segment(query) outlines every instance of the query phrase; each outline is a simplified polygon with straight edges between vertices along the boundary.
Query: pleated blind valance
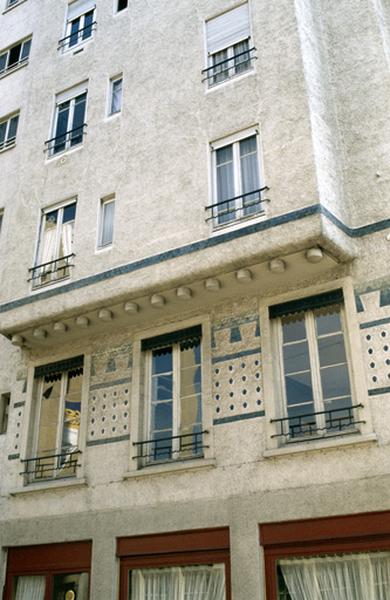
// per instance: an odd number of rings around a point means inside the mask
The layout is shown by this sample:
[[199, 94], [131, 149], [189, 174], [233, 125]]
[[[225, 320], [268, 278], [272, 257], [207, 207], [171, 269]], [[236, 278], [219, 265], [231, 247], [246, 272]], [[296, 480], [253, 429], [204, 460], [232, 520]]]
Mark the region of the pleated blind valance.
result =
[[95, 0], [76, 0], [68, 5], [68, 22], [94, 9], [95, 7]]
[[206, 28], [207, 50], [210, 55], [227, 48], [241, 41], [250, 37], [249, 14], [249, 8], [247, 3], [246, 3], [206, 22]]
[[73, 370], [83, 366], [84, 355], [73, 357], [60, 361], [55, 362], [40, 366], [35, 368], [34, 377], [38, 378], [50, 375], [58, 374], [62, 373], [66, 371]]
[[341, 289], [340, 289], [312, 296], [275, 305], [269, 307], [269, 312], [270, 318], [284, 317], [290, 315], [304, 311], [317, 309], [331, 305], [343, 303], [343, 293]]
[[189, 348], [198, 343], [201, 338], [202, 330], [200, 325], [180, 330], [157, 336], [152, 337], [142, 340], [141, 345], [142, 351], [151, 350], [155, 350], [168, 347], [176, 343], [181, 343], [184, 349]]

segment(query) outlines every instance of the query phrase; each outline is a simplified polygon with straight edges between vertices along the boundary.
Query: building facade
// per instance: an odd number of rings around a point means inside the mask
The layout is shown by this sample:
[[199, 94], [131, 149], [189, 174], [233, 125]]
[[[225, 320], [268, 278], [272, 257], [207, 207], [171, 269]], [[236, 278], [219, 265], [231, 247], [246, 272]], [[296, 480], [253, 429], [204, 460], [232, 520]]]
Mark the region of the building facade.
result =
[[232, 600], [381, 599], [390, 597], [390, 208], [390, 121], [390, 8], [385, 0], [332, 1], [328, 0], [180, 0], [179, 4], [161, 0], [0, 0], [0, 333], [0, 581], [4, 600]]

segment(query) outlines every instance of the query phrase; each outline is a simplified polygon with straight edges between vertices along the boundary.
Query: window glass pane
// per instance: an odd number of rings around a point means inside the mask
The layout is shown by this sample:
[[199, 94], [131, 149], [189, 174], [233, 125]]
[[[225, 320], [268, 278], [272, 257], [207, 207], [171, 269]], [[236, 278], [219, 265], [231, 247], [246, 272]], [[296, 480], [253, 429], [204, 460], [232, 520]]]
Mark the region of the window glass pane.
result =
[[295, 318], [297, 320], [291, 320], [287, 317], [282, 317], [283, 335], [283, 340], [285, 343], [300, 340], [306, 339], [306, 329], [305, 325], [304, 316]]
[[68, 205], [63, 208], [63, 220], [62, 218], [63, 223], [65, 223], [76, 220], [75, 219], [76, 209], [76, 203], [71, 203], [73, 204]]
[[57, 111], [57, 119], [55, 132], [54, 136], [55, 140], [54, 148], [53, 149], [54, 153], [61, 151], [65, 149], [66, 141], [66, 134], [68, 130], [68, 123], [70, 104], [70, 100], [59, 105]]
[[128, 4], [128, 0], [118, 0], [117, 9], [118, 12], [127, 8]]
[[112, 92], [111, 105], [110, 112], [113, 113], [119, 112], [121, 110], [122, 98], [122, 79], [117, 79], [119, 80], [112, 81]]
[[346, 362], [346, 356], [345, 352], [344, 339], [342, 334], [335, 334], [318, 339], [318, 346], [320, 363], [321, 367]]
[[86, 100], [87, 94], [85, 93], [75, 98], [75, 102], [73, 118], [71, 138], [71, 146], [77, 144], [81, 143], [83, 138], [83, 128], [85, 116]]
[[329, 333], [341, 331], [341, 325], [340, 316], [338, 308], [334, 308], [335, 312], [327, 314], [318, 314], [318, 312], [315, 312], [315, 319], [316, 323], [317, 335], [320, 336]]
[[21, 44], [17, 44], [17, 45], [13, 47], [9, 50], [8, 67], [10, 67], [18, 63], [20, 58], [21, 46]]
[[152, 373], [164, 373], [172, 371], [172, 347], [168, 347], [160, 350], [153, 351], [152, 358]]
[[77, 44], [78, 43], [80, 24], [80, 17], [77, 18], [71, 22], [70, 33], [69, 43], [69, 47], [71, 47]]
[[69, 372], [67, 376], [64, 409], [61, 450], [64, 450], [77, 448], [78, 444], [79, 431], [80, 427], [81, 406], [82, 388], [82, 384], [83, 380], [82, 371], [78, 370]]
[[101, 233], [101, 240], [100, 245], [104, 246], [112, 244], [113, 238], [114, 222], [115, 202], [113, 201], [103, 203], [102, 208]]
[[224, 223], [234, 219], [235, 217], [235, 202], [226, 202], [224, 201], [235, 197], [234, 188], [233, 152], [233, 146], [229, 145], [216, 151], [217, 177], [217, 202], [221, 204], [217, 207], [218, 219], [218, 223]]
[[16, 592], [13, 600], [44, 600], [45, 596], [45, 588], [46, 578], [43, 576], [21, 576], [16, 578]]
[[327, 399], [342, 396], [350, 395], [350, 388], [348, 370], [346, 364], [341, 366], [329, 367], [320, 369], [323, 396], [324, 400]]
[[228, 57], [227, 50], [222, 50], [211, 55], [210, 59], [211, 63], [211, 66], [213, 66], [211, 79], [209, 80], [211, 84], [216, 84], [228, 79], [229, 75], [229, 68], [231, 61], [226, 60]]
[[92, 33], [92, 27], [94, 11], [93, 9], [85, 14], [84, 25], [83, 33], [82, 38], [83, 40], [88, 38], [91, 37]]
[[285, 380], [287, 401], [287, 405], [294, 405], [313, 401], [313, 391], [312, 387], [311, 372], [285, 376]]
[[18, 124], [19, 116], [16, 116], [11, 118], [9, 126], [8, 134], [7, 136], [8, 140], [12, 139], [16, 137], [17, 129]]
[[291, 373], [295, 373], [301, 371], [305, 371], [310, 370], [310, 366], [309, 351], [308, 345], [306, 341], [287, 345], [284, 346], [283, 350], [284, 370], [286, 374]]
[[173, 393], [173, 376], [171, 372], [170, 374], [158, 375], [153, 375], [152, 388], [152, 401], [161, 401], [168, 400], [172, 399]]
[[29, 40], [27, 40], [23, 43], [21, 56], [21, 60], [26, 59], [28, 58], [30, 51], [31, 43], [31, 39]]
[[[62, 224], [60, 238], [60, 243], [58, 251], [56, 258], [60, 258], [68, 256], [72, 254], [73, 249], [74, 227], [74, 221], [69, 221]], [[61, 266], [60, 264], [56, 266]], [[63, 268], [65, 265], [62, 265]]]
[[259, 210], [260, 200], [259, 193], [249, 194], [249, 192], [260, 189], [259, 169], [257, 151], [257, 143], [256, 136], [251, 136], [251, 137], [240, 142], [241, 183], [242, 193], [248, 195], [243, 197], [244, 215], [251, 214]]
[[0, 145], [4, 143], [7, 127], [8, 120], [4, 122], [0, 123]]
[[0, 55], [0, 72], [4, 71], [6, 67], [7, 55], [7, 53], [3, 53], [5, 54]]
[[247, 51], [249, 50], [249, 38], [233, 46], [233, 52], [235, 59], [234, 58], [235, 69], [235, 73], [238, 74], [245, 71], [249, 69], [251, 65], [250, 62], [250, 55]]
[[[81, 573], [77, 574], [71, 574], [55, 575], [54, 578], [53, 600], [67, 600], [68, 597], [76, 600], [88, 600], [88, 583], [89, 577], [87, 573]], [[75, 595], [68, 594], [67, 597], [66, 593], [73, 591]]]
[[46, 454], [55, 454], [57, 449], [57, 432], [59, 416], [61, 389], [61, 377], [56, 377], [46, 377], [43, 383], [43, 388], [41, 397], [38, 436], [37, 449], [37, 456], [43, 456]]

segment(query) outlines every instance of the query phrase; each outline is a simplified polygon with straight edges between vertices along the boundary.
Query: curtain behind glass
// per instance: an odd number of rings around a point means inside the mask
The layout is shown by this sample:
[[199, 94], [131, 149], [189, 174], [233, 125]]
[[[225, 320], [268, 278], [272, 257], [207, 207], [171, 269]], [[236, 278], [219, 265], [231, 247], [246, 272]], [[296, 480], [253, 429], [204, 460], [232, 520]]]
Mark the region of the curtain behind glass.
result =
[[114, 223], [115, 205], [115, 201], [113, 201], [103, 203], [102, 207], [102, 211], [101, 238], [100, 245], [104, 246], [112, 244], [113, 238]]
[[17, 582], [15, 600], [44, 600], [45, 592], [45, 577], [41, 576], [28, 576], [24, 577], [18, 577]]
[[217, 202], [220, 204], [217, 206], [218, 220], [219, 225], [235, 219], [235, 202], [224, 202], [235, 197], [234, 188], [233, 152], [233, 146], [230, 145], [225, 147], [221, 148], [216, 151], [217, 192]]
[[286, 560], [280, 562], [282, 573], [292, 600], [390, 600], [390, 554], [361, 554], [363, 555], [336, 556], [321, 558]]
[[112, 82], [112, 90], [111, 111], [109, 112], [114, 113], [118, 112], [121, 110], [122, 98], [122, 79], [118, 79]]
[[162, 569], [146, 569], [133, 571], [131, 575], [131, 600], [225, 600], [225, 577], [223, 565], [208, 566], [181, 567]]
[[259, 192], [252, 194], [248, 193], [259, 190], [260, 186], [259, 167], [258, 160], [256, 135], [254, 135], [246, 139], [240, 141], [240, 155], [241, 177], [242, 194], [249, 194], [243, 197], [243, 201], [244, 215], [251, 214], [260, 210], [260, 199]]

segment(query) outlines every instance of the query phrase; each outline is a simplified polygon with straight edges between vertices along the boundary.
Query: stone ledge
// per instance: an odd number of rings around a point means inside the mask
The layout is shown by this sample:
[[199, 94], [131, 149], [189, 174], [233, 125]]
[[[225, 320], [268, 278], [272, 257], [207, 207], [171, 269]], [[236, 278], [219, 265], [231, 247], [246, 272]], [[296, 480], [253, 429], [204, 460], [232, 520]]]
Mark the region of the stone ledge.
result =
[[32, 483], [27, 485], [22, 488], [15, 489], [10, 491], [9, 494], [10, 496], [14, 496], [36, 492], [41, 492], [60, 489], [72, 487], [80, 487], [87, 486], [87, 482], [85, 478], [74, 478], [67, 480], [57, 480], [47, 481], [43, 483]]
[[377, 442], [377, 437], [375, 433], [371, 433], [373, 434], [361, 435], [360, 434], [340, 437], [334, 437], [330, 439], [323, 438], [316, 440], [294, 444], [287, 445], [283, 447], [264, 451], [263, 456], [266, 458], [272, 458], [307, 452], [320, 451], [328, 449], [340, 448], [350, 446], [370, 444]]
[[141, 478], [178, 472], [187, 471], [191, 471], [216, 467], [216, 459], [193, 459], [195, 460], [184, 461], [176, 463], [169, 463], [145, 467], [139, 470], [127, 472], [123, 475], [123, 479]]

